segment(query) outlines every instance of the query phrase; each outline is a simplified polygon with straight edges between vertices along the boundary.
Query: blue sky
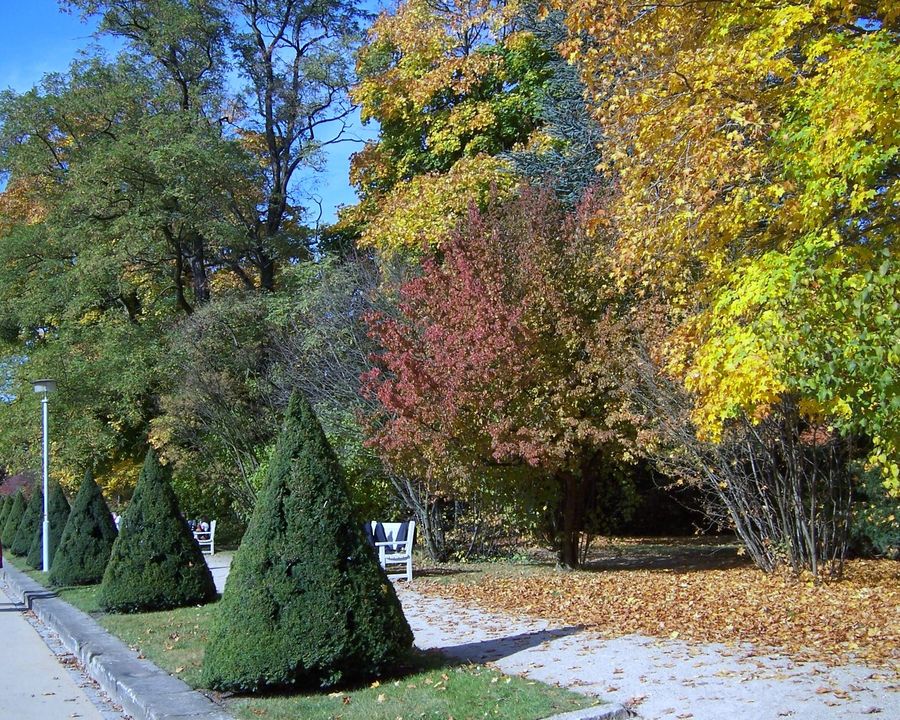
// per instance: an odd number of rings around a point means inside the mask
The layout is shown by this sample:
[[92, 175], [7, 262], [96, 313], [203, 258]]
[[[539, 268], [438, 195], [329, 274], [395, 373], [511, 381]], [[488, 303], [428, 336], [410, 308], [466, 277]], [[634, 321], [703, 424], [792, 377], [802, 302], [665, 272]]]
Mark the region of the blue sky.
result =
[[[57, 0], [0, 0], [0, 90], [9, 88], [21, 92], [31, 89], [47, 73], [66, 70], [79, 51], [89, 47], [94, 41], [92, 37], [96, 23], [84, 24], [78, 15], [60, 12]], [[340, 205], [354, 204], [355, 196], [347, 181], [350, 154], [362, 147], [361, 143], [347, 143], [335, 145], [330, 150], [325, 172], [312, 181], [311, 194], [321, 199], [326, 222], [334, 219], [334, 211]], [[356, 121], [350, 131], [350, 137], [361, 139], [373, 137], [377, 131], [376, 126], [363, 127]]]

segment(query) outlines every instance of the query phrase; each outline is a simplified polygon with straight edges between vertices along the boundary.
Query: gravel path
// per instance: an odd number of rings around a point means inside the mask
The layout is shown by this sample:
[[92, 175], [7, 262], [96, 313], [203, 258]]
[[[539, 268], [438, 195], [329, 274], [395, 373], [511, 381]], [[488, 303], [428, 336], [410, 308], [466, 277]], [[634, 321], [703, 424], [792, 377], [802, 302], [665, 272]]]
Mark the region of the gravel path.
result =
[[[819, 663], [794, 662], [787, 656], [754, 652], [753, 648], [682, 642], [633, 635], [610, 639], [577, 627], [568, 627], [465, 607], [451, 600], [426, 595], [401, 582], [395, 585], [420, 649], [435, 649], [463, 661], [489, 662], [508, 674], [520, 675], [633, 707], [644, 720], [839, 720], [866, 718], [900, 720], [900, 681], [897, 674], [854, 665], [831, 668]], [[220, 590], [224, 585], [232, 557], [220, 554], [207, 559]]]

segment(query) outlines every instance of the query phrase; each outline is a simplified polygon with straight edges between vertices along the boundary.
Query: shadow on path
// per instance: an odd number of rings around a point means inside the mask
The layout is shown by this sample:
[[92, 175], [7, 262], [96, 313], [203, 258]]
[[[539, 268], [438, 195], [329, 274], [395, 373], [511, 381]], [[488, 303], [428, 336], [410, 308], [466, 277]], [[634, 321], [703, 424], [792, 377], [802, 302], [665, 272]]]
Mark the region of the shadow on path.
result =
[[439, 648], [440, 653], [453, 658], [470, 662], [482, 662], [496, 660], [510, 656], [522, 651], [542, 644], [547, 642], [578, 633], [585, 628], [581, 626], [571, 626], [567, 627], [522, 633], [515, 635], [499, 638], [443, 647]]
[[52, 591], [25, 591], [23, 599], [24, 603], [29, 610], [33, 609], [33, 604], [35, 600], [47, 599], [59, 597], [57, 593]]

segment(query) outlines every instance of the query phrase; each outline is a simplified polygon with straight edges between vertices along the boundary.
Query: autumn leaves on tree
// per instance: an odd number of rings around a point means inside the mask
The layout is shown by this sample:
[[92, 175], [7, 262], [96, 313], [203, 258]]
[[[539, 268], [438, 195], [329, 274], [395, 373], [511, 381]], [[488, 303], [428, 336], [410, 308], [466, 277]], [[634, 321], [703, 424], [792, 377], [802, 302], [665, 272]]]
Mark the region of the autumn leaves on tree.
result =
[[[376, 17], [363, 37], [361, 16], [350, 2], [73, 2], [129, 48], [116, 62], [89, 56], [29, 93], [0, 96], [0, 167], [9, 180], [0, 196], [0, 357], [14, 401], [0, 404], [0, 450], [6, 463], [34, 461], [24, 402], [26, 376], [69, 374], [56, 399], [69, 441], [57, 450], [59, 467], [96, 466], [103, 489], [128, 492], [136, 477], [147, 437], [173, 470], [175, 487], [198, 504], [249, 518], [272, 456], [279, 414], [295, 386], [306, 390], [339, 456], [353, 467], [351, 496], [364, 505], [413, 513], [435, 558], [474, 551], [479, 542], [449, 540], [451, 525], [477, 538], [489, 521], [553, 541], [562, 563], [572, 567], [641, 466], [698, 490], [710, 523], [736, 529], [759, 566], [840, 572], [854, 512], [880, 548], [900, 544], [899, 293], [896, 253], [900, 62], [896, 2], [828, 0], [655, 5], [589, 0], [568, 3], [402, 0]], [[298, 180], [354, 109], [378, 134], [354, 155], [349, 178], [360, 198], [322, 233]], [[228, 69], [241, 74], [248, 91], [232, 93]]]

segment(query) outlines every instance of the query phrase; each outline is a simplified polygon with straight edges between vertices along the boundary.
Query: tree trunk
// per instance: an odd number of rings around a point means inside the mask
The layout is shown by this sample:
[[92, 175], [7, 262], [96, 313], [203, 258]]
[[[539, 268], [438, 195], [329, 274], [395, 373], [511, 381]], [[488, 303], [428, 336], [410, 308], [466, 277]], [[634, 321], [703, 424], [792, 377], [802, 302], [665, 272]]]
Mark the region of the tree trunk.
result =
[[579, 550], [581, 534], [583, 529], [585, 505], [589, 480], [588, 474], [584, 470], [580, 472], [560, 472], [560, 487], [562, 491], [560, 521], [556, 541], [558, 556], [558, 562], [560, 566], [569, 569], [577, 568], [580, 564], [580, 557]]

